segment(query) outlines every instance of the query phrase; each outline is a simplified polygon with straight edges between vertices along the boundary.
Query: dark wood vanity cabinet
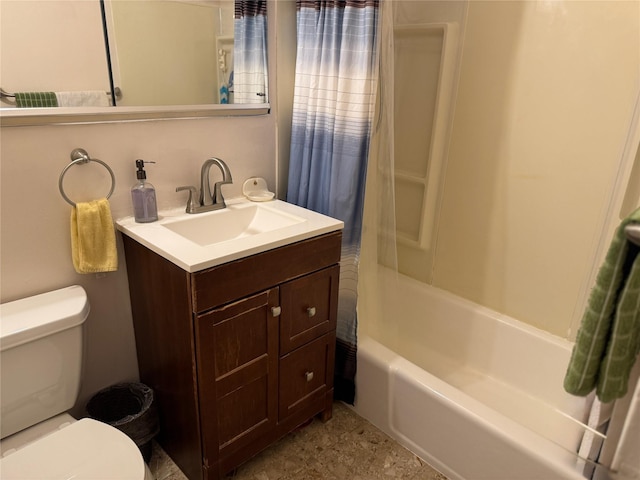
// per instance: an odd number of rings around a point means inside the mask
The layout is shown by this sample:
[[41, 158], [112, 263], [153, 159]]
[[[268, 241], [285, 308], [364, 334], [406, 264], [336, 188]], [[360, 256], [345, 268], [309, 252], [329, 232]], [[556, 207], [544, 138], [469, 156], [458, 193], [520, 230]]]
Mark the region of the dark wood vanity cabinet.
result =
[[332, 414], [333, 382], [341, 233], [334, 232], [190, 274], [123, 234], [141, 381], [153, 387], [160, 412], [161, 430], [158, 441], [190, 479], [218, 479], [301, 424], [319, 414], [325, 422]]

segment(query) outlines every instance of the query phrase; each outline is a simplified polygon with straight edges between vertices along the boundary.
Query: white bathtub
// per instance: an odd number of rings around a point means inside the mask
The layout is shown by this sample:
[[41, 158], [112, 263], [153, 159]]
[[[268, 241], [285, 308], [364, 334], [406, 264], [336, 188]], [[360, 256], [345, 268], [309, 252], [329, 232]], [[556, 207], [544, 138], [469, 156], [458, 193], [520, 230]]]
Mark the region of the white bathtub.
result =
[[[365, 329], [373, 336], [361, 335], [358, 348], [357, 392], [355, 410], [453, 480], [583, 479], [575, 453], [584, 433], [585, 400], [565, 394], [561, 384], [573, 344], [445, 292], [400, 275], [394, 281], [391, 275], [380, 289], [385, 293], [381, 308], [383, 318]], [[361, 316], [360, 323], [368, 321]]]

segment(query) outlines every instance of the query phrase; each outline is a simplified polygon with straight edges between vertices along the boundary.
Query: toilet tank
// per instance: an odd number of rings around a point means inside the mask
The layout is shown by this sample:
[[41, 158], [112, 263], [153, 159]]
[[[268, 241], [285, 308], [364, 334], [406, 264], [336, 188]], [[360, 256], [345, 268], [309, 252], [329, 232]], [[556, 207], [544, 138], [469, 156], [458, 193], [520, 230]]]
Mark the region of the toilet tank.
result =
[[85, 290], [77, 285], [0, 305], [0, 371], [1, 375], [0, 406], [0, 439], [68, 410], [73, 406], [77, 398], [81, 380], [83, 344], [82, 326], [89, 313], [89, 304]]

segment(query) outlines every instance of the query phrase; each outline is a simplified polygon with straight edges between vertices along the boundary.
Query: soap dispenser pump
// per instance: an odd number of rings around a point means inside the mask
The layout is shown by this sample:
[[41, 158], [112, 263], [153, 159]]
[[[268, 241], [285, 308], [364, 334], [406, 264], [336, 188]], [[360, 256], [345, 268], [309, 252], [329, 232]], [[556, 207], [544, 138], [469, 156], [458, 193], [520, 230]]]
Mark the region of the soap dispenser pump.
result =
[[139, 159], [135, 161], [137, 172], [137, 183], [132, 187], [131, 192], [135, 221], [139, 223], [148, 223], [158, 220], [155, 188], [150, 183], [146, 182], [146, 174], [144, 167], [144, 163], [154, 163], [156, 162], [146, 161]]

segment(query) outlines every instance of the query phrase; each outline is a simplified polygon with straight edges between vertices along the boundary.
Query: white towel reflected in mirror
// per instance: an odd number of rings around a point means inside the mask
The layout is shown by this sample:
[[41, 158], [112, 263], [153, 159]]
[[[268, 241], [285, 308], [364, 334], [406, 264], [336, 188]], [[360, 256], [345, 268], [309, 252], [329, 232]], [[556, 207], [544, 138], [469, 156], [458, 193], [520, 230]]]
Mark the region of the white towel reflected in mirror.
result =
[[81, 107], [85, 106], [92, 107], [110, 107], [110, 102], [106, 91], [92, 90], [87, 91], [75, 91], [55, 92], [59, 107]]

